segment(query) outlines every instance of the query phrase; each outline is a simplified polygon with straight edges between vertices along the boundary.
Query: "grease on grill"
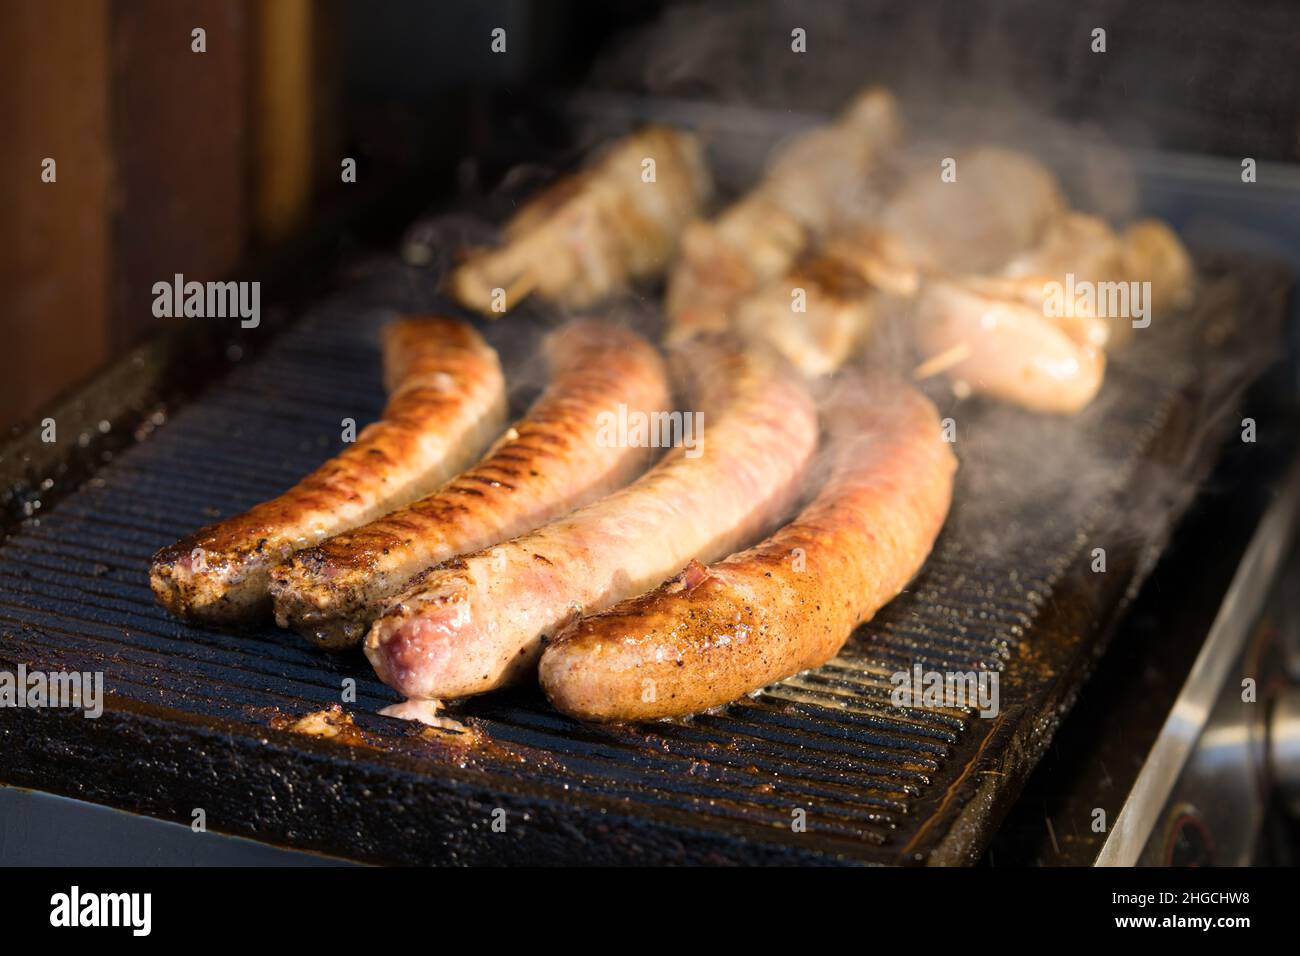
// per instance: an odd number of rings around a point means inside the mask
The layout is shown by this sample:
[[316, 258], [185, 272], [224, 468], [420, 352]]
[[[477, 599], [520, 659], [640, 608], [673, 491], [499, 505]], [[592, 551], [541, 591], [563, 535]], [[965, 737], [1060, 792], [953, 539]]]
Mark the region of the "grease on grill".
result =
[[417, 738], [461, 745], [483, 745], [487, 741], [478, 729], [449, 717], [438, 715], [442, 705], [437, 701], [408, 701], [380, 709], [379, 714], [410, 721], [417, 732], [396, 738], [368, 732], [357, 726], [353, 716], [337, 704], [301, 715], [274, 713], [269, 722], [273, 728], [303, 735], [333, 740], [343, 744], [395, 752], [404, 749], [402, 743]]
[[327, 708], [309, 713], [299, 717], [279, 714], [272, 718], [271, 724], [276, 729], [307, 735], [337, 740], [350, 745], [373, 746], [371, 742], [355, 723], [351, 715], [343, 710], [340, 705], [334, 704]]
[[439, 713], [443, 708], [442, 702], [437, 700], [409, 700], [384, 707], [378, 712], [383, 716], [415, 722], [423, 725], [428, 732], [447, 732], [455, 734], [470, 734], [474, 732], [471, 728], [456, 720]]

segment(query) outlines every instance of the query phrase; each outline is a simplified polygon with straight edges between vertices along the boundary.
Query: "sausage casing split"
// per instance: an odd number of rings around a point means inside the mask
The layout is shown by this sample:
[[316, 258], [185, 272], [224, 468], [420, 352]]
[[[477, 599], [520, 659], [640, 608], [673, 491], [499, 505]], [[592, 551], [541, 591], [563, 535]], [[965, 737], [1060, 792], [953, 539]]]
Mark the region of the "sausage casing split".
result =
[[679, 444], [657, 465], [631, 485], [563, 519], [501, 546], [451, 561], [429, 572], [377, 619], [366, 640], [365, 651], [382, 680], [411, 698], [459, 697], [488, 691], [529, 672], [535, 665], [545, 635], [552, 635], [577, 613], [602, 609], [659, 583], [692, 558], [711, 561], [756, 538], [789, 508], [818, 440], [815, 405], [795, 371], [770, 350], [746, 347], [732, 338], [703, 337], [675, 350], [675, 371], [684, 372], [704, 418], [703, 447]]
[[760, 544], [707, 568], [694, 561], [680, 575], [653, 591], [623, 602], [607, 612], [573, 622], [543, 652], [539, 674], [544, 691], [560, 711], [587, 720], [641, 720], [685, 715], [720, 706], [781, 679], [824, 663], [837, 653], [855, 628], [900, 592], [921, 568], [945, 519], [950, 504], [956, 459], [942, 436], [937, 413], [928, 400], [911, 387], [885, 377], [845, 381], [828, 408], [830, 474], [820, 493], [792, 522]]
[[379, 611], [418, 572], [451, 558], [518, 536], [594, 500], [625, 484], [649, 463], [648, 449], [601, 440], [602, 417], [616, 415], [621, 404], [632, 415], [657, 413], [667, 407], [669, 390], [662, 359], [651, 345], [631, 331], [603, 322], [583, 320], [568, 324], [545, 340], [552, 381], [533, 407], [478, 464], [432, 494], [387, 516], [296, 553], [274, 571], [271, 585], [277, 623], [294, 628], [324, 648], [342, 648], [358, 643]]
[[156, 553], [151, 565], [151, 585], [159, 603], [175, 613], [201, 622], [233, 622], [255, 618], [269, 611], [270, 571], [293, 552], [373, 519], [425, 494], [471, 463], [504, 425], [505, 393], [503, 377], [496, 354], [468, 324], [450, 318], [405, 317], [387, 325], [383, 334], [385, 376], [390, 395], [382, 419], [364, 429], [353, 444], [285, 493], [246, 512], [203, 529]]

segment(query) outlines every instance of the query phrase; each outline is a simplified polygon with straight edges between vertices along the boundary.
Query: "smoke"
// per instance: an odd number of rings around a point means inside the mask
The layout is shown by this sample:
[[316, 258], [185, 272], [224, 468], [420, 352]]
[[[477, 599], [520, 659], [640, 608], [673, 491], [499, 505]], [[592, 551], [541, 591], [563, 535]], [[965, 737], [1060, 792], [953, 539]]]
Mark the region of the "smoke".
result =
[[[1152, 140], [1141, 127], [1122, 117], [1104, 129], [1096, 120], [1071, 122], [1060, 90], [1086, 85], [1096, 63], [1086, 41], [1094, 15], [1064, 10], [1060, 30], [1080, 41], [1059, 46], [1047, 68], [1066, 76], [1066, 84], [1035, 83], [1044, 67], [1025, 46], [1036, 41], [1016, 29], [1028, 9], [1025, 4], [800, 3], [764, 0], [675, 4], [654, 24], [611, 45], [592, 71], [586, 89], [609, 94], [576, 100], [577, 141], [591, 146], [620, 134], [638, 121], [659, 120], [691, 126], [705, 139], [723, 204], [756, 182], [793, 137], [833, 116], [865, 86], [880, 83], [898, 97], [907, 127], [906, 145], [888, 158], [876, 187], [886, 191], [910, 174], [982, 145], [997, 144], [1037, 158], [1056, 174], [1071, 206], [1121, 225], [1140, 213], [1141, 197], [1129, 150]], [[958, 499], [945, 535], [979, 561], [1014, 561], [1090, 543], [1070, 538], [1086, 533], [1097, 547], [1138, 544], [1163, 536], [1168, 519], [1195, 493], [1194, 466], [1232, 412], [1240, 390], [1271, 357], [1259, 338], [1231, 342], [1207, 361], [1207, 336], [1216, 316], [1239, 309], [1242, 290], [1228, 279], [1203, 277], [1192, 314], [1165, 313], [1110, 359], [1106, 383], [1090, 407], [1074, 416], [1036, 414], [988, 399], [959, 400], [936, 378], [924, 386], [957, 429]], [[485, 194], [465, 175], [467, 208], [475, 210], [416, 224], [403, 247], [407, 261], [440, 275], [454, 266], [456, 249], [493, 242], [496, 215], [560, 170], [523, 164]], [[480, 325], [508, 363], [515, 409], [520, 411], [544, 384], [546, 369], [538, 359], [540, 335], [571, 316], [553, 305], [532, 300], [506, 318]], [[912, 317], [908, 302], [883, 299], [869, 361], [907, 375], [917, 362], [906, 330]], [[663, 322], [654, 289], [635, 291], [594, 311], [657, 339]], [[1181, 451], [1151, 460], [1148, 446], [1183, 394], [1197, 399]], [[879, 196], [859, 192], [837, 198], [868, 222], [879, 207]], [[807, 52], [791, 48], [801, 30]]]
[[[678, 4], [668, 9], [657, 23], [611, 46], [592, 69], [589, 88], [680, 102], [709, 103], [766, 112], [768, 130], [783, 123], [799, 127], [834, 114], [867, 84], [883, 84], [901, 100], [911, 131], [908, 167], [920, 156], [949, 155], [954, 146], [990, 142], [1012, 144], [1046, 161], [1062, 175], [1077, 207], [1119, 220], [1136, 208], [1136, 181], [1117, 141], [1129, 148], [1150, 143], [1146, 130], [1127, 116], [1115, 117], [1104, 131], [1098, 122], [1069, 120], [1069, 90], [1086, 87], [1099, 62], [1088, 43], [1091, 28], [1107, 19], [1103, 10], [1057, 8], [1050, 17], [1053, 45], [1030, 32], [1046, 17], [1027, 2], [904, 4], [882, 0], [800, 3], [789, 0], [727, 0]], [[706, 114], [692, 118], [711, 139], [716, 166], [745, 165], [756, 178], [765, 157], [742, 132], [745, 114], [735, 112], [712, 124]], [[804, 31], [806, 51], [792, 50], [794, 30]]]
[[[758, 181], [790, 136], [837, 113], [864, 86], [881, 83], [898, 97], [908, 129], [907, 145], [888, 161], [887, 183], [979, 145], [997, 144], [1035, 157], [1055, 173], [1071, 206], [1121, 226], [1141, 213], [1141, 194], [1130, 151], [1154, 140], [1130, 115], [1071, 120], [1071, 91], [1087, 89], [1101, 61], [1088, 43], [1096, 24], [1110, 22], [1106, 3], [1055, 9], [1051, 44], [1024, 30], [1032, 3], [899, 4], [882, 0], [809, 3], [762, 0], [675, 4], [657, 23], [610, 48], [591, 73], [591, 87], [653, 99], [667, 116], [694, 126], [708, 141], [711, 163], [734, 193]], [[1201, 277], [1198, 302], [1190, 314], [1166, 311], [1128, 347], [1111, 355], [1106, 383], [1093, 403], [1077, 416], [1040, 415], [987, 399], [959, 401], [936, 379], [925, 387], [957, 425], [956, 449], [962, 461], [958, 498], [948, 533], [984, 561], [1023, 554], [1027, 548], [1064, 548], [1085, 525], [1099, 542], [1123, 546], [1161, 538], [1168, 520], [1194, 495], [1196, 466], [1233, 416], [1242, 387], [1265, 367], [1273, 354], [1271, 338], [1247, 337], [1209, 347], [1214, 323], [1241, 311], [1244, 290], [1227, 276]], [[915, 358], [908, 346], [909, 304], [888, 300], [870, 346], [872, 361], [906, 373]], [[1180, 449], [1159, 451], [1146, 447], [1165, 424], [1187, 426]], [[586, 118], [599, 129], [602, 118], [597, 107]], [[795, 31], [802, 31], [804, 53], [794, 50]], [[1191, 403], [1192, 416], [1178, 411], [1179, 402]]]

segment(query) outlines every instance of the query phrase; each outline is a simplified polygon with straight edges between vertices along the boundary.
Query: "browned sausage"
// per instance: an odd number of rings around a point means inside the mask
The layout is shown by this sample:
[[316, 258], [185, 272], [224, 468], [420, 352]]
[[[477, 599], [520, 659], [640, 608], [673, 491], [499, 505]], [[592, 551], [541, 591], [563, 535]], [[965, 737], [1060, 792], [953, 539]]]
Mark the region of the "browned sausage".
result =
[[296, 553], [273, 572], [271, 588], [278, 624], [292, 627], [324, 648], [342, 648], [358, 643], [384, 605], [416, 573], [455, 556], [513, 538], [588, 503], [626, 483], [649, 462], [649, 449], [599, 441], [602, 416], [617, 414], [620, 404], [632, 415], [665, 410], [669, 398], [666, 374], [658, 351], [636, 334], [608, 323], [586, 320], [571, 323], [549, 337], [545, 345], [552, 380], [540, 399], [483, 460], [433, 494], [373, 522]]
[[156, 553], [151, 567], [151, 585], [159, 603], [175, 613], [200, 621], [225, 622], [251, 619], [269, 610], [270, 569], [295, 551], [373, 519], [424, 494], [472, 462], [503, 425], [505, 405], [504, 381], [496, 354], [469, 325], [449, 318], [407, 317], [384, 328], [385, 375], [391, 394], [382, 419], [361, 431], [356, 442], [284, 494], [239, 515], [203, 529]]
[[451, 561], [429, 572], [377, 619], [366, 641], [365, 650], [381, 679], [410, 698], [458, 697], [487, 691], [534, 670], [544, 635], [553, 634], [578, 612], [599, 610], [656, 584], [692, 558], [712, 560], [757, 537], [788, 508], [817, 442], [815, 405], [794, 370], [769, 350], [745, 348], [733, 339], [704, 338], [677, 350], [704, 419], [702, 446], [679, 445], [637, 482], [567, 517], [503, 545]]
[[942, 437], [936, 410], [918, 391], [889, 379], [850, 382], [833, 400], [828, 414], [832, 470], [820, 494], [795, 520], [761, 544], [707, 568], [694, 561], [680, 575], [655, 590], [569, 625], [543, 653], [539, 669], [542, 687], [556, 708], [578, 718], [594, 720], [639, 720], [684, 715], [719, 706], [805, 669], [819, 666], [838, 652], [853, 630], [902, 590], [923, 564], [944, 521], [951, 498], [955, 458]]

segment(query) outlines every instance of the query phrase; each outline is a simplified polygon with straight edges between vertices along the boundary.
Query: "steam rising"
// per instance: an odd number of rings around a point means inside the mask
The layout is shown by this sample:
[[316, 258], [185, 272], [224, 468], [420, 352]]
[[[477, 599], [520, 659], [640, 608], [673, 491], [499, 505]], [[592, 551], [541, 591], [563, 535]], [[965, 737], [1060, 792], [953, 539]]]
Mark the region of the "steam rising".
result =
[[[1072, 207], [1123, 225], [1139, 211], [1138, 182], [1125, 153], [1093, 124], [1071, 124], [1051, 116], [1048, 94], [1015, 74], [1009, 45], [1032, 41], [1007, 30], [996, 15], [959, 17], [961, 29], [952, 28], [953, 9], [870, 0], [858, 4], [766, 2], [675, 4], [652, 26], [613, 45], [592, 72], [589, 87], [633, 96], [618, 102], [642, 119], [690, 124], [704, 137], [725, 195], [751, 186], [791, 133], [833, 116], [864, 86], [882, 82], [900, 99], [909, 144], [892, 159], [878, 188], [889, 188], [917, 169], [937, 168], [940, 159], [986, 143], [1021, 150], [1054, 170]], [[1133, 345], [1111, 357], [1106, 383], [1096, 401], [1077, 417], [1038, 415], [987, 400], [959, 401], [936, 380], [924, 386], [957, 427], [958, 497], [944, 538], [956, 552], [978, 562], [1027, 563], [1036, 549], [1057, 553], [1063, 537], [1078, 533], [1080, 512], [1092, 513], [1092, 540], [1074, 542], [1082, 549], [1146, 542], [1164, 535], [1167, 517], [1195, 491], [1189, 468], [1204, 441], [1221, 433], [1210, 426], [1232, 415], [1238, 391], [1270, 358], [1267, 339], [1239, 340], [1217, 349], [1212, 363], [1202, 361], [1213, 335], [1213, 313], [1240, 292], [1226, 280], [1203, 280], [1193, 314], [1157, 313], [1151, 328], [1136, 333]], [[533, 329], [553, 325], [567, 317], [554, 307], [533, 303], [490, 326], [488, 333], [510, 362], [517, 407], [542, 384]], [[1161, 464], [1138, 464], [1142, 450], [1125, 443], [1169, 413], [1175, 392], [1199, 381], [1204, 403], [1191, 444]], [[450, 248], [488, 241], [492, 231], [480, 218], [457, 216], [417, 225], [407, 240], [407, 260], [443, 272], [451, 263]], [[907, 375], [916, 363], [906, 334], [910, 305], [891, 299], [870, 344], [870, 362]], [[654, 337], [661, 331], [657, 299], [634, 294], [599, 311]], [[578, 139], [594, 143], [627, 128], [627, 113], [606, 116], [598, 106], [586, 109]], [[879, 194], [860, 190], [841, 199], [869, 221], [879, 207]], [[978, 83], [943, 84], [947, 71], [928, 68], [955, 59]], [[1062, 71], [1086, 69], [1087, 45], [1061, 52]], [[538, 169], [528, 166], [507, 179], [501, 189], [538, 177]], [[791, 51], [791, 30], [806, 30], [807, 53]], [[1141, 130], [1116, 131], [1127, 145], [1144, 140]]]

